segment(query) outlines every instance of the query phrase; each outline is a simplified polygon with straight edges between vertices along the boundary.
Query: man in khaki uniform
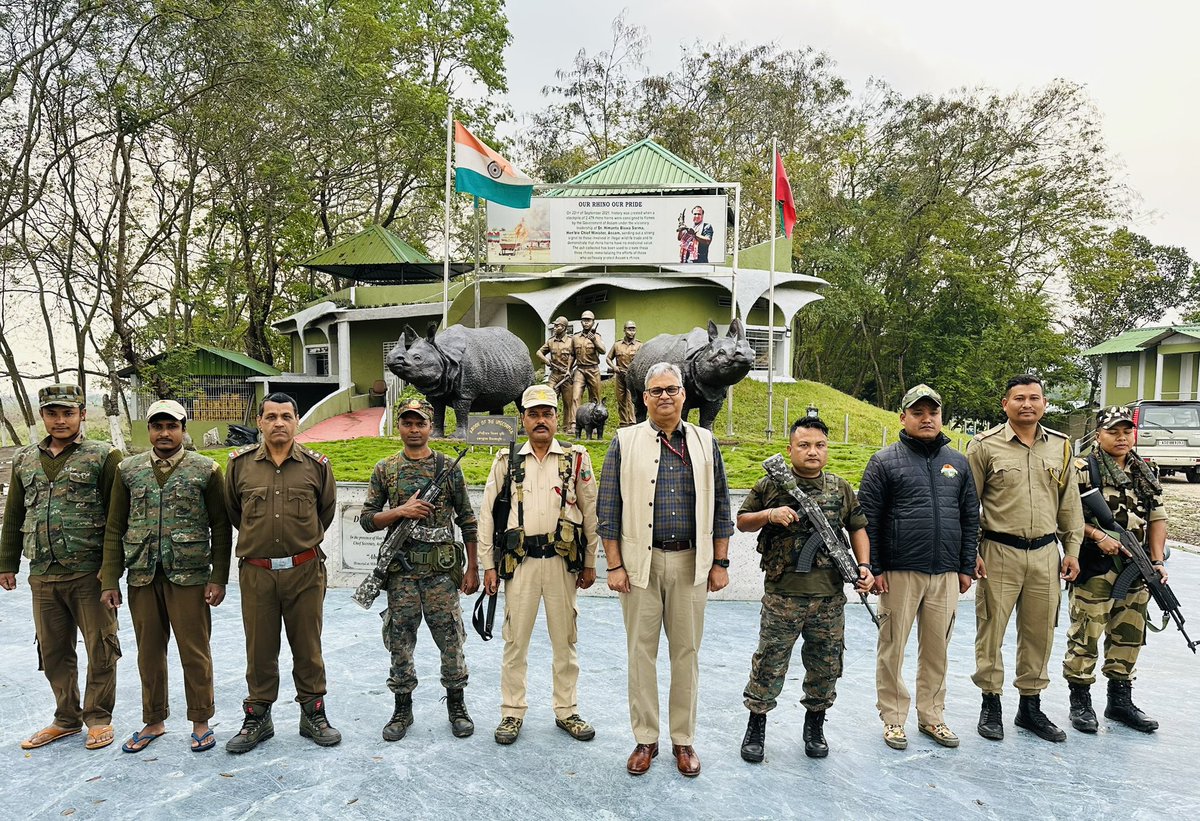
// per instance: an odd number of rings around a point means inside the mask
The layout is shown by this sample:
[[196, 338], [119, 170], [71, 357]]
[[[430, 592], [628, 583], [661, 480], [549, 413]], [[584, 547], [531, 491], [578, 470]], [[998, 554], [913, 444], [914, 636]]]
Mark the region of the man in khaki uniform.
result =
[[118, 581], [128, 567], [129, 608], [137, 641], [145, 726], [122, 746], [123, 751], [136, 754], [166, 732], [165, 721], [169, 715], [167, 649], [173, 631], [183, 671], [188, 719], [192, 722], [191, 749], [199, 753], [213, 748], [216, 743], [208, 723], [214, 712], [213, 672], [210, 645], [212, 608], [223, 602], [229, 571], [233, 535], [224, 505], [222, 473], [215, 461], [184, 447], [186, 410], [179, 402], [160, 399], [146, 410], [151, 450], [122, 460], [110, 503], [101, 574], [102, 602], [114, 611], [123, 603]]
[[[1048, 741], [1064, 741], [1066, 736], [1040, 709], [1040, 693], [1049, 685], [1048, 668], [1061, 597], [1060, 580], [1072, 581], [1077, 577], [1084, 521], [1073, 469], [1070, 439], [1039, 424], [1047, 405], [1040, 379], [1025, 374], [1009, 380], [1002, 403], [1008, 422], [976, 436], [967, 447], [967, 458], [980, 499], [982, 531], [976, 569], [979, 581], [976, 599], [977, 626], [975, 683], [983, 692], [978, 732], [991, 740], [1003, 739], [1001, 695], [1004, 676], [1002, 644], [1010, 616], [1017, 610], [1016, 688], [1021, 698], [1015, 723]], [[1056, 542], [1064, 545], [1061, 562]]]
[[230, 520], [239, 532], [237, 547], [243, 621], [246, 635], [248, 695], [243, 705], [245, 716], [241, 731], [226, 744], [228, 752], [245, 753], [274, 734], [270, 713], [279, 688], [278, 658], [281, 626], [285, 628], [292, 653], [296, 699], [301, 705], [300, 734], [325, 747], [339, 743], [342, 735], [329, 724], [325, 711], [326, 679], [320, 641], [327, 576], [320, 544], [335, 515], [336, 493], [334, 478], [327, 459], [294, 441], [300, 417], [294, 398], [275, 392], [261, 402], [257, 424], [264, 441], [232, 452], [227, 466], [226, 497]]
[[[113, 742], [112, 714], [116, 693], [116, 663], [121, 654], [115, 613], [101, 604], [98, 574], [101, 565], [105, 523], [114, 477], [123, 455], [107, 443], [85, 439], [80, 429], [86, 415], [84, 390], [74, 384], [55, 384], [39, 390], [40, 414], [48, 436], [16, 453], [0, 539], [0, 588], [14, 590], [22, 550], [30, 562], [29, 576], [39, 660], [57, 701], [54, 722], [20, 744], [25, 750], [40, 747], [67, 736], [78, 734], [85, 722], [88, 728], [87, 749], [99, 749]], [[81, 632], [88, 659], [86, 689], [80, 706], [76, 647]]]
[[[596, 510], [597, 484], [586, 448], [577, 445], [565, 448], [554, 438], [557, 428], [555, 395], [549, 387], [535, 384], [524, 391], [521, 402], [522, 423], [529, 440], [517, 451], [518, 462], [510, 473], [508, 451], [502, 451], [494, 461], [486, 485], [479, 518], [480, 563], [485, 570], [485, 590], [495, 595], [501, 578], [505, 579], [504, 651], [501, 674], [502, 720], [494, 735], [498, 744], [512, 744], [518, 737], [526, 710], [526, 677], [529, 642], [541, 601], [545, 604], [546, 620], [553, 651], [553, 707], [557, 725], [578, 740], [591, 740], [596, 732], [578, 713], [577, 703], [576, 602], [577, 589], [587, 589], [594, 583], [598, 540]], [[493, 503], [511, 474], [512, 503], [508, 521], [498, 525], [493, 519]]]
[[[581, 319], [581, 332], [571, 337], [577, 370], [574, 380], [574, 405], [576, 410], [580, 405], [585, 384], [588, 390], [590, 403], [600, 402], [601, 381], [599, 367], [600, 360], [605, 351], [603, 341], [595, 328], [595, 317], [591, 310], [583, 312]], [[573, 412], [569, 422], [574, 423]]]
[[636, 338], [637, 327], [635, 321], [629, 320], [624, 325], [624, 338], [615, 342], [607, 354], [606, 360], [615, 373], [615, 382], [616, 402], [619, 414], [619, 427], [626, 427], [636, 423], [635, 411], [631, 392], [627, 383], [628, 370], [635, 356], [642, 346], [642, 342]]
[[573, 337], [567, 334], [569, 325], [565, 316], [558, 316], [552, 326], [552, 335], [538, 351], [537, 355], [547, 366], [547, 383], [562, 400], [563, 408], [562, 420], [569, 436], [574, 434], [576, 402], [572, 369], [575, 365]]

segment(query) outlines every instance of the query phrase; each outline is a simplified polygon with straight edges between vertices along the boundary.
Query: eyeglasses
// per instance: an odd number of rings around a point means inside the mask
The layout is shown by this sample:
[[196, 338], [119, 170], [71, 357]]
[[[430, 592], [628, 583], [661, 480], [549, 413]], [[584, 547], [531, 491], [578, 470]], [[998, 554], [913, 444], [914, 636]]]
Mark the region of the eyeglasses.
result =
[[665, 394], [668, 396], [673, 397], [678, 395], [682, 389], [682, 387], [678, 385], [670, 385], [672, 386], [660, 387], [655, 387], [647, 389], [647, 392], [652, 396], [657, 398], [662, 396]]

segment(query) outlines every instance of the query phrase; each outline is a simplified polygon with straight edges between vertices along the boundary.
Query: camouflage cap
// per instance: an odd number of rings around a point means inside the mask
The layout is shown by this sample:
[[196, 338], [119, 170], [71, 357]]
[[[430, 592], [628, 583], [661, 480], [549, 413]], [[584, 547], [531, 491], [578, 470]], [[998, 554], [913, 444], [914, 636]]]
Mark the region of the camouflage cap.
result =
[[57, 405], [66, 406], [83, 407], [85, 403], [84, 392], [80, 386], [69, 383], [55, 383], [39, 390], [38, 395], [40, 408]]
[[399, 409], [399, 417], [409, 413], [414, 413], [429, 421], [433, 421], [433, 407], [428, 401], [421, 399], [414, 398], [404, 402]]
[[1134, 424], [1132, 411], [1130, 407], [1126, 406], [1110, 406], [1099, 411], [1097, 418], [1097, 428], [1110, 429], [1122, 423]]
[[163, 399], [155, 402], [150, 405], [146, 412], [146, 419], [149, 420], [158, 415], [167, 415], [179, 421], [184, 421], [187, 417], [186, 409], [177, 401]]
[[544, 384], [536, 384], [527, 388], [523, 393], [521, 399], [521, 407], [525, 409], [537, 406], [544, 406], [557, 407], [557, 396], [553, 389], [549, 386]]
[[928, 385], [921, 383], [909, 389], [904, 395], [901, 402], [901, 410], [906, 410], [917, 402], [922, 399], [928, 399], [940, 408], [943, 404], [942, 399], [938, 393]]

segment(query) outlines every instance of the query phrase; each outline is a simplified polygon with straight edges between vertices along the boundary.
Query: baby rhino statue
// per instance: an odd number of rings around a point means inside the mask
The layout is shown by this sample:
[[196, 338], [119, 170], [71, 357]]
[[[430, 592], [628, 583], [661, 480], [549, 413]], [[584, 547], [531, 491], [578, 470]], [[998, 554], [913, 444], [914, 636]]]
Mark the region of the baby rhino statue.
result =
[[603, 401], [584, 404], [576, 411], [575, 426], [578, 437], [592, 439], [594, 434], [596, 439], [602, 439], [609, 414], [606, 406]]
[[686, 398], [682, 413], [685, 420], [692, 409], [699, 408], [699, 425], [710, 430], [730, 387], [742, 380], [750, 371], [756, 354], [746, 339], [744, 329], [739, 319], [733, 319], [727, 337], [719, 337], [717, 327], [713, 321], [709, 321], [707, 331], [696, 326], [689, 334], [674, 335], [662, 334], [644, 343], [632, 361], [627, 379], [633, 396], [638, 423], [646, 420], [647, 411], [643, 398], [646, 373], [652, 365], [663, 361], [675, 364], [683, 375]]
[[444, 437], [445, 410], [448, 405], [454, 409], [456, 422], [453, 438], [465, 438], [468, 413], [472, 411], [500, 414], [508, 403], [517, 401], [526, 387], [535, 381], [527, 346], [507, 329], [494, 327], [470, 328], [455, 324], [439, 334], [436, 323], [430, 323], [425, 338], [417, 338], [406, 347], [406, 338], [416, 338], [415, 332], [407, 325], [397, 345], [389, 353], [384, 363], [391, 372], [423, 392], [434, 408], [433, 437]]

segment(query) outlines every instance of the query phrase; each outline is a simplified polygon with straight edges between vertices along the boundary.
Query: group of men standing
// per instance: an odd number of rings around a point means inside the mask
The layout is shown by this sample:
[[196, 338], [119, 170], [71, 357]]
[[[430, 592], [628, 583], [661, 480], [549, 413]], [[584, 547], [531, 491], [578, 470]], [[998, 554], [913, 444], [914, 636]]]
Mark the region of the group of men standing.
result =
[[624, 324], [623, 337], [616, 341], [605, 354], [603, 340], [596, 329], [594, 313], [589, 310], [582, 313], [580, 334], [569, 334], [570, 324], [565, 316], [558, 316], [551, 327], [551, 335], [536, 354], [546, 365], [546, 382], [561, 400], [563, 409], [562, 418], [566, 435], [573, 436], [576, 432], [576, 415], [586, 385], [591, 403], [600, 403], [601, 378], [599, 366], [602, 355], [613, 373], [620, 428], [636, 423], [632, 392], [628, 382], [629, 369], [642, 344], [637, 338], [637, 324], [631, 319]]

